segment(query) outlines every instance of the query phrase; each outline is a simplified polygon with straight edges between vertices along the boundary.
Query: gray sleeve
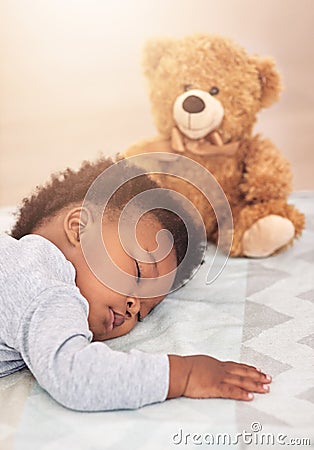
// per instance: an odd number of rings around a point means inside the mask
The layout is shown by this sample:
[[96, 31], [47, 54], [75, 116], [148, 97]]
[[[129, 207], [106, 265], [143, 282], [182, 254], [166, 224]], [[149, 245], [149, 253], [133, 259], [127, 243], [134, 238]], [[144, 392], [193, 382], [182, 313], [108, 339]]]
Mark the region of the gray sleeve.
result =
[[169, 364], [167, 355], [146, 353], [135, 350], [126, 353], [112, 350], [102, 342], [90, 342], [91, 336], [88, 326], [85, 301], [79, 295], [75, 296], [72, 289], [62, 286], [44, 291], [37, 300], [35, 309], [30, 307], [23, 319], [16, 340], [16, 347], [20, 352], [25, 362], [41, 386], [57, 401], [68, 408], [84, 411], [99, 411], [119, 409], [130, 409], [137, 408], [150, 403], [164, 401], [167, 395], [169, 379]]

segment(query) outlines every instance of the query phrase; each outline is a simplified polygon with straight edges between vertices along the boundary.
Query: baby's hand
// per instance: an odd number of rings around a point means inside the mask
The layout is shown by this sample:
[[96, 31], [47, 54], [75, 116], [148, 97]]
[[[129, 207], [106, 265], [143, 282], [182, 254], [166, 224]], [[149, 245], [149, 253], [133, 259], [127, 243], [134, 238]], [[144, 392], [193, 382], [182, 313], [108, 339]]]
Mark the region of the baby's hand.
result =
[[250, 400], [254, 399], [253, 392], [261, 393], [265, 393], [269, 392], [269, 384], [271, 381], [271, 377], [261, 372], [254, 367], [248, 365], [231, 362], [223, 362], [211, 357], [203, 355], [188, 356], [184, 357], [170, 355], [170, 384], [168, 398], [176, 397], [180, 395], [192, 398], [227, 398], [239, 400]]

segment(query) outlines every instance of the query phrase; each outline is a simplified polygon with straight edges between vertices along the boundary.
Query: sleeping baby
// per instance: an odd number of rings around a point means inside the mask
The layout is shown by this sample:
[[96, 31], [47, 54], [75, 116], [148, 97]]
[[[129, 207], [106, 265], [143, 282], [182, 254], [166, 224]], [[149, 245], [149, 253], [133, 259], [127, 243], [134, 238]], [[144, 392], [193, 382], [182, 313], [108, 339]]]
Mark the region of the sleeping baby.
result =
[[[268, 393], [271, 377], [252, 366], [230, 362], [223, 362], [205, 355], [182, 356], [142, 352], [134, 349], [129, 352], [114, 351], [102, 341], [121, 336], [129, 332], [159, 304], [170, 291], [179, 287], [193, 275], [200, 257], [201, 249], [187, 231], [184, 221], [175, 213], [176, 204], [168, 192], [169, 209], [154, 206], [154, 193], [160, 190], [148, 175], [139, 174], [135, 166], [126, 163], [120, 180], [128, 180], [109, 198], [104, 213], [102, 208], [107, 186], [111, 183], [109, 170], [117, 163], [108, 158], [102, 158], [93, 163], [84, 162], [79, 170], [66, 169], [63, 173], [53, 176], [47, 184], [38, 188], [32, 196], [24, 200], [11, 234], [0, 234], [0, 378], [27, 367], [39, 383], [56, 401], [69, 408], [82, 411], [101, 411], [119, 409], [131, 409], [181, 396], [196, 398], [218, 397], [249, 401], [253, 399], [253, 393]], [[84, 201], [90, 188], [101, 175], [103, 182], [95, 195]], [[140, 198], [120, 222], [120, 216], [134, 197]], [[182, 270], [179, 269], [189, 246], [194, 250]], [[133, 215], [140, 214], [133, 234]], [[146, 204], [148, 196], [153, 200], [153, 205]], [[150, 195], [140, 196], [147, 191]], [[123, 229], [124, 239], [120, 239]]]

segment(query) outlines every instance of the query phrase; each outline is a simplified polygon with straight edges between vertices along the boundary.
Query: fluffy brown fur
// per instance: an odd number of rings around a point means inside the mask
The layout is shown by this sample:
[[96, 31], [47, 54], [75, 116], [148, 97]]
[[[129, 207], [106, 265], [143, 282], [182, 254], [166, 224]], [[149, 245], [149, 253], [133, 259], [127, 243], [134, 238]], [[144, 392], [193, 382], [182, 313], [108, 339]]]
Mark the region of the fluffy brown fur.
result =
[[[183, 93], [187, 86], [208, 92], [215, 86], [219, 88], [219, 93], [214, 97], [222, 104], [224, 111], [223, 119], [217, 130], [224, 145], [234, 144], [238, 143], [238, 149], [233, 155], [215, 154], [199, 155], [186, 150], [182, 153], [200, 163], [214, 175], [222, 187], [230, 203], [234, 221], [234, 237], [231, 256], [243, 256], [242, 241], [244, 233], [258, 220], [269, 215], [277, 215], [290, 219], [295, 229], [294, 237], [298, 237], [304, 226], [304, 216], [295, 208], [287, 203], [287, 197], [291, 190], [292, 177], [289, 162], [285, 160], [271, 141], [252, 134], [257, 112], [278, 100], [281, 89], [280, 77], [271, 58], [248, 55], [244, 49], [225, 37], [202, 34], [187, 37], [180, 40], [172, 39], [156, 39], [148, 42], [144, 50], [143, 68], [148, 84], [153, 117], [160, 136], [135, 144], [124, 153], [129, 156], [151, 151], [164, 151], [183, 154], [172, 145], [171, 134], [176, 124], [173, 115], [173, 105], [176, 98]], [[217, 241], [217, 226], [215, 216], [211, 207], [203, 196], [189, 185], [171, 177], [159, 176], [158, 180], [164, 186], [180, 192], [193, 201], [203, 216], [209, 240]]]

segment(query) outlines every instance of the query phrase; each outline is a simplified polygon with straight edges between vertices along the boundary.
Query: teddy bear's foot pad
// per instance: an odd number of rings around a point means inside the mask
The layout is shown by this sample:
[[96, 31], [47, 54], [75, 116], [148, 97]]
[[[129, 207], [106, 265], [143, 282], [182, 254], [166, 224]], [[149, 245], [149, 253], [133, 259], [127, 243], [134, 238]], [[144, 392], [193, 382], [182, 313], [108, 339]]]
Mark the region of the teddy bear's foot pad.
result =
[[269, 215], [258, 220], [244, 233], [242, 241], [243, 255], [250, 257], [266, 257], [272, 254], [290, 242], [293, 238], [295, 234], [295, 230], [294, 226], [290, 220], [281, 216], [275, 215]]

